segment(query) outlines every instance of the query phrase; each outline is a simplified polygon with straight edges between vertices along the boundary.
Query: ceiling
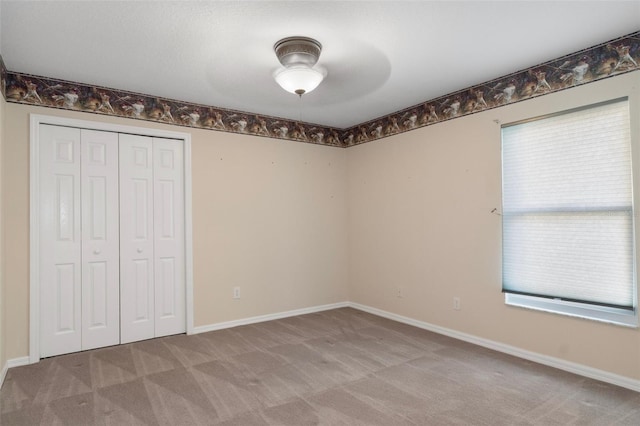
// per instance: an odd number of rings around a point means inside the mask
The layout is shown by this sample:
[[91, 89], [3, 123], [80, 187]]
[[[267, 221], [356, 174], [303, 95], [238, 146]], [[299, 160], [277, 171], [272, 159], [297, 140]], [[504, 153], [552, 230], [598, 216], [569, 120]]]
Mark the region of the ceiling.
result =
[[[7, 68], [11, 71], [73, 81], [206, 105], [345, 128], [544, 62], [640, 30], [640, 1], [229, 1], [0, 1], [0, 52]], [[329, 71], [325, 81], [314, 91], [300, 98], [281, 89], [271, 76], [280, 65], [272, 49], [277, 40], [294, 34], [316, 38], [324, 47], [318, 63]]]

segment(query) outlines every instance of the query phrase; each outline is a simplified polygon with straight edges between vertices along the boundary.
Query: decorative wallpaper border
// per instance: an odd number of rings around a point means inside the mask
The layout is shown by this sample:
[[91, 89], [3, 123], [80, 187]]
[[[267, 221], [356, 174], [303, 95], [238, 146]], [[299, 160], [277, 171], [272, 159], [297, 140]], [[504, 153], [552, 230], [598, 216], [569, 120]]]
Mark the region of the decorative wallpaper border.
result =
[[5, 99], [10, 102], [70, 110], [156, 122], [174, 125], [298, 141], [339, 147], [342, 146], [338, 129], [291, 120], [197, 104], [97, 86], [7, 71], [3, 84]]
[[182, 126], [281, 139], [339, 147], [349, 147], [487, 110], [518, 102], [640, 69], [640, 31], [633, 33], [491, 81], [446, 95], [346, 129], [341, 129], [251, 113], [191, 103], [102, 87], [8, 71], [0, 55], [0, 72], [2, 95], [10, 102], [123, 117]]
[[5, 87], [7, 76], [7, 70], [1, 55], [0, 56], [0, 90], [5, 100], [7, 99], [5, 94], [6, 92]]
[[518, 102], [640, 69], [640, 31], [631, 34], [533, 67], [416, 105], [386, 116], [357, 125], [343, 132], [343, 146], [349, 147], [471, 114]]

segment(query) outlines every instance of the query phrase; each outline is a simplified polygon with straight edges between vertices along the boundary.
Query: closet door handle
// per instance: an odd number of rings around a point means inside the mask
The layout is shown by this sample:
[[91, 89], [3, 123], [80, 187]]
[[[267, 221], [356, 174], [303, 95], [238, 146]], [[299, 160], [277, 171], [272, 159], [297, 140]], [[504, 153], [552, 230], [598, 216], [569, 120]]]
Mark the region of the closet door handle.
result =
[[100, 254], [101, 252], [101, 250], [99, 249], [94, 249], [93, 253], [96, 255]]
[[137, 248], [137, 252], [140, 253], [144, 252], [143, 251], [143, 249], [141, 248]]

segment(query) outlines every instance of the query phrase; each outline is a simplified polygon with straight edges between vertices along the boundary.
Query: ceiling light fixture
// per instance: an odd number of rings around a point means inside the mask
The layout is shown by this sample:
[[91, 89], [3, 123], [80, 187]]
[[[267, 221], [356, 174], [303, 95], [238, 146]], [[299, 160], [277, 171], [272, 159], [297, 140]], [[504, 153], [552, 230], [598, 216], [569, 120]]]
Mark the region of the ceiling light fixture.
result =
[[284, 67], [276, 70], [273, 76], [278, 84], [285, 90], [300, 96], [313, 90], [320, 84], [326, 75], [326, 70], [320, 67], [314, 67], [318, 60], [323, 46], [316, 40], [306, 37], [297, 36], [295, 37], [287, 37], [275, 43], [274, 50], [278, 59]]

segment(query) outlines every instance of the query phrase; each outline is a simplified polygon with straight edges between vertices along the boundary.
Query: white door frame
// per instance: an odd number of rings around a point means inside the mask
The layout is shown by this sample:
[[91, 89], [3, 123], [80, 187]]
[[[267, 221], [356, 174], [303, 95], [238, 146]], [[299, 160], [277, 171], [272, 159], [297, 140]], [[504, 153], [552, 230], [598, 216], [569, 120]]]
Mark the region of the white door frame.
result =
[[40, 302], [39, 251], [40, 247], [39, 234], [39, 171], [39, 125], [44, 124], [55, 125], [85, 129], [125, 133], [164, 138], [178, 139], [184, 141], [185, 229], [186, 320], [186, 334], [192, 334], [194, 326], [193, 315], [193, 258], [192, 235], [192, 190], [191, 167], [191, 137], [189, 133], [97, 122], [36, 114], [30, 114], [30, 267], [29, 350], [29, 363], [37, 363], [40, 359]]

